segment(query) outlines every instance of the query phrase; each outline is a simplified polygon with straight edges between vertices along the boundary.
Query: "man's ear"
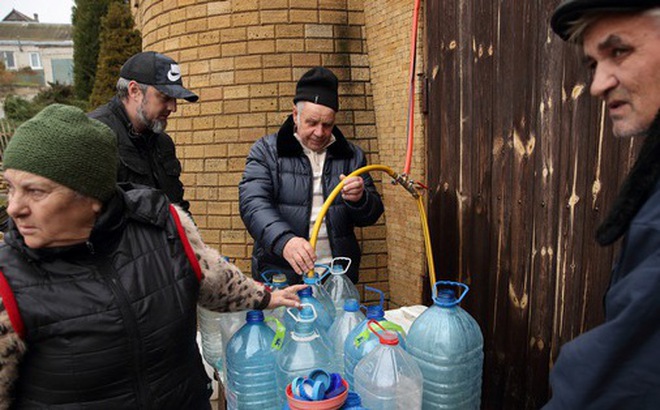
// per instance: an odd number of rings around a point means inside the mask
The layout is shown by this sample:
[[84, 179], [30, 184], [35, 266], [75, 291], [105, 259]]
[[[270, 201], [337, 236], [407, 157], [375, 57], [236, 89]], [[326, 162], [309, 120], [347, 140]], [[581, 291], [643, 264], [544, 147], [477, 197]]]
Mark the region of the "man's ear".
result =
[[142, 91], [139, 85], [136, 81], [130, 81], [128, 85], [128, 97], [133, 100], [137, 100], [139, 98], [143, 95]]

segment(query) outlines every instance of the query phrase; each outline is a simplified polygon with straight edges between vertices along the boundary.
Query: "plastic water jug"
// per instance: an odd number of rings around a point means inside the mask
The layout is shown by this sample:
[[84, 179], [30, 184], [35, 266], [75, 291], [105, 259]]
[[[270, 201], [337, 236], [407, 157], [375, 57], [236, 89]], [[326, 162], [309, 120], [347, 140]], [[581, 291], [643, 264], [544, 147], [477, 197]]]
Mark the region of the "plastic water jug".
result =
[[336, 318], [329, 330], [328, 334], [332, 342], [334, 353], [335, 361], [342, 376], [344, 375], [344, 344], [350, 332], [365, 320], [365, 315], [359, 309], [359, 305], [357, 299], [345, 299], [343, 308], [339, 310]]
[[[316, 321], [316, 325], [323, 330], [324, 334], [325, 335], [334, 321], [334, 317], [326, 310], [326, 306], [313, 296], [313, 290], [310, 286], [297, 292], [298, 295], [302, 304], [308, 304], [313, 305], [317, 316]], [[288, 313], [284, 318], [283, 322], [288, 331], [292, 331], [296, 321]]]
[[[368, 328], [379, 340], [379, 345], [358, 362], [354, 372], [355, 384], [355, 390], [361, 397], [363, 405], [368, 408], [383, 410], [414, 410], [421, 409], [423, 380], [421, 371], [414, 358], [399, 346], [397, 333], [388, 331], [374, 319], [368, 321]], [[379, 327], [382, 332], [377, 332]]]
[[380, 297], [380, 301], [378, 305], [367, 307], [366, 319], [364, 320], [354, 329], [348, 335], [344, 345], [344, 375], [350, 386], [353, 390], [353, 372], [358, 362], [376, 347], [379, 345], [379, 340], [367, 327], [368, 320], [373, 319], [377, 321], [386, 329], [398, 333], [400, 346], [405, 349], [405, 331], [397, 324], [386, 320], [383, 308], [384, 300], [384, 296], [383, 292], [377, 289], [366, 286], [365, 290], [379, 293]]
[[[360, 299], [358, 290], [349, 278], [345, 274], [348, 270], [351, 264], [351, 258], [339, 257], [333, 259], [330, 266], [330, 276], [323, 285], [333, 302], [335, 308], [338, 312], [343, 308], [345, 299], [356, 299], [359, 304]], [[345, 269], [340, 262], [347, 261]]]
[[[483, 336], [478, 324], [465, 310], [458, 306], [469, 290], [468, 286], [458, 282], [440, 281], [434, 285], [434, 305], [430, 307], [413, 322], [407, 340], [407, 350], [416, 360], [424, 376], [423, 409], [479, 409], [480, 405], [483, 363]], [[440, 289], [436, 295], [436, 289], [439, 285], [458, 286], [464, 289], [458, 300], [453, 288]]]
[[303, 302], [301, 311], [291, 308], [287, 310], [287, 314], [292, 316], [296, 322], [293, 331], [286, 330], [292, 334], [285, 342], [276, 359], [276, 374], [278, 393], [280, 400], [280, 405], [286, 404], [286, 386], [296, 377], [305, 376], [315, 369], [323, 369], [330, 373], [337, 371], [333, 359], [332, 350], [321, 340], [321, 336], [314, 325], [317, 316], [315, 306]]
[[329, 265], [316, 264], [314, 268], [313, 275], [311, 277], [306, 274], [303, 275], [303, 283], [308, 285], [312, 290], [313, 295], [323, 306], [331, 318], [328, 328], [336, 316], [336, 311], [335, 306], [330, 296], [322, 284], [322, 282], [330, 273], [331, 269]]
[[[275, 269], [271, 269], [260, 273], [263, 280], [263, 284], [270, 288], [272, 290], [280, 290], [289, 286], [286, 275], [279, 270]], [[272, 316], [281, 322], [283, 321], [286, 313], [286, 307], [282, 306], [278, 308], [264, 311], [264, 316]], [[274, 322], [266, 322], [272, 330], [275, 331], [275, 327]]]
[[276, 353], [281, 346], [276, 339], [275, 334], [264, 322], [264, 315], [262, 311], [248, 311], [246, 317], [246, 323], [235, 333], [227, 344], [226, 353], [226, 367], [227, 379], [226, 390], [227, 408], [232, 410], [253, 409], [265, 410], [270, 409], [275, 410], [279, 409], [276, 378], [273, 369], [275, 365]]
[[236, 312], [227, 312], [219, 313], [219, 320], [223, 354], [215, 363], [214, 368], [223, 370], [217, 372], [224, 386], [226, 383], [226, 353], [226, 348], [229, 341], [236, 331], [245, 323], [247, 311], [240, 311]]
[[[197, 312], [199, 329], [201, 334], [202, 354], [205, 361], [219, 373], [223, 371], [222, 367], [223, 347], [221, 328], [222, 314], [211, 311], [198, 305]], [[220, 364], [220, 368], [216, 367]]]

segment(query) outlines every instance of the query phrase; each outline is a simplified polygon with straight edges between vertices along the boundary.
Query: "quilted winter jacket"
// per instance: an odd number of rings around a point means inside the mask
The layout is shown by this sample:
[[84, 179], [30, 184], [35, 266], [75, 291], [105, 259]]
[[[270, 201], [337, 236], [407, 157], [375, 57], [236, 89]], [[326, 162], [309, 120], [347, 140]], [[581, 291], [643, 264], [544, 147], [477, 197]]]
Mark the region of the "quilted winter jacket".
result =
[[129, 132], [132, 126], [120, 99], [115, 96], [111, 101], [88, 114], [92, 118], [99, 120], [110, 127], [117, 135], [119, 159], [117, 180], [119, 183], [126, 182], [148, 186], [162, 190], [172, 203], [176, 204], [189, 214], [190, 203], [184, 200], [184, 189], [180, 177], [182, 169], [181, 164], [176, 155], [174, 142], [169, 135], [165, 133], [155, 134], [150, 132], [140, 135], [134, 135]]
[[[309, 239], [310, 218], [313, 192], [312, 182], [313, 178], [311, 165], [295, 135], [293, 117], [289, 116], [278, 132], [261, 138], [252, 147], [247, 158], [245, 170], [239, 186], [240, 213], [244, 223], [254, 240], [252, 260], [252, 274], [255, 279], [260, 280], [259, 274], [268, 269], [278, 269], [286, 273], [290, 284], [301, 280], [283, 257], [283, 249], [287, 241], [295, 236]], [[338, 195], [326, 214], [326, 224], [333, 257], [348, 257], [353, 261], [347, 274], [353, 282], [357, 282], [361, 255], [359, 246], [353, 228], [373, 225], [384, 211], [383, 204], [370, 175], [362, 174], [365, 184], [363, 199], [356, 203], [347, 202]], [[366, 165], [365, 153], [358, 147], [347, 140], [336, 126], [332, 131], [336, 141], [328, 147], [323, 170], [323, 193], [325, 199], [340, 181], [340, 174], [346, 175]]]
[[[196, 306], [200, 286], [198, 277], [185, 253], [183, 243], [169, 210], [169, 202], [162, 193], [148, 188], [119, 192], [105, 207], [87, 243], [61, 248], [29, 249], [15, 228], [6, 235], [7, 246], [0, 247], [0, 268], [3, 280], [10, 287], [25, 328], [16, 330], [25, 340], [27, 350], [20, 364], [13, 409], [165, 409], [204, 408], [211, 393], [208, 380], [195, 342], [196, 326]], [[3, 300], [10, 311], [9, 295], [4, 287]]]

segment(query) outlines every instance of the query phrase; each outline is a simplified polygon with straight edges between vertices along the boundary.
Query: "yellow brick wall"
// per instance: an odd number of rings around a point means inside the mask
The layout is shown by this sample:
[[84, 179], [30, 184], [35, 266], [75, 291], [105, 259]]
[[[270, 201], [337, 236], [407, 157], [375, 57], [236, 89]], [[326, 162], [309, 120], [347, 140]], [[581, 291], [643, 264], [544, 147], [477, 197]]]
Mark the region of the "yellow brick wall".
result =
[[[347, 137], [365, 150], [369, 163], [380, 163], [379, 144], [388, 141], [378, 134], [376, 119], [383, 116], [375, 112], [366, 38], [364, 5], [362, 0], [235, 0], [217, 1], [183, 0], [146, 0], [134, 3], [136, 24], [143, 34], [143, 49], [166, 53], [180, 63], [185, 84], [201, 96], [198, 103], [182, 102], [168, 125], [168, 130], [175, 141], [183, 167], [183, 181], [192, 211], [206, 241], [236, 262], [245, 271], [249, 271], [252, 240], [240, 219], [237, 187], [250, 146], [259, 137], [276, 131], [290, 112], [297, 79], [311, 66], [323, 65], [332, 69], [340, 79], [340, 108], [336, 122]], [[388, 291], [388, 243], [384, 221], [396, 215], [388, 210], [376, 226], [357, 230], [363, 249], [360, 290], [365, 283]], [[388, 153], [387, 163], [392, 163], [392, 153]], [[404, 82], [405, 72], [397, 76]], [[383, 175], [373, 174], [378, 182]], [[405, 137], [400, 144], [404, 149]]]
[[[373, 98], [375, 111], [381, 162], [401, 173], [405, 165], [407, 133], [407, 114], [409, 86], [410, 41], [411, 37], [414, 1], [404, 2], [396, 0], [364, 0], [364, 15]], [[426, 271], [424, 245], [419, 215], [415, 201], [402, 187], [383, 184], [387, 220], [386, 220], [390, 298], [393, 306], [421, 303], [422, 297], [423, 276]], [[420, 110], [420, 83], [418, 78], [416, 82], [414, 149], [410, 177], [417, 181], [424, 181], [426, 174], [426, 152], [423, 126], [424, 120]], [[422, 18], [420, 18], [416, 73], [423, 73], [423, 63]]]

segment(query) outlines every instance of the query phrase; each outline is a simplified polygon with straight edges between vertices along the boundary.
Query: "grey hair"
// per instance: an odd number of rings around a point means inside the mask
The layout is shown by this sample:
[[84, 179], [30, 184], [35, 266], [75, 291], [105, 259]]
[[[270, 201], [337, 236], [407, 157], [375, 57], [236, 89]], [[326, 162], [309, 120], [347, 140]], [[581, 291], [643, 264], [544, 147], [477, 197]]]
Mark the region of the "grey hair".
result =
[[303, 100], [296, 102], [296, 106], [297, 114], [296, 123], [300, 123], [300, 116], [303, 109], [306, 103], [307, 102]]
[[[579, 18], [572, 22], [568, 31], [568, 42], [576, 44], [582, 44], [584, 33], [589, 26], [599, 19], [606, 15], [618, 14], [622, 12], [609, 9], [607, 10], [599, 10], [585, 13]], [[660, 25], [660, 7], [653, 7], [642, 12], [640, 15], [655, 17]]]
[[[128, 96], [128, 86], [131, 80], [126, 79], [122, 77], [120, 77], [117, 82], [116, 87], [117, 93], [117, 97], [121, 100], [125, 100]], [[144, 95], [147, 91], [148, 85], [136, 82]]]

